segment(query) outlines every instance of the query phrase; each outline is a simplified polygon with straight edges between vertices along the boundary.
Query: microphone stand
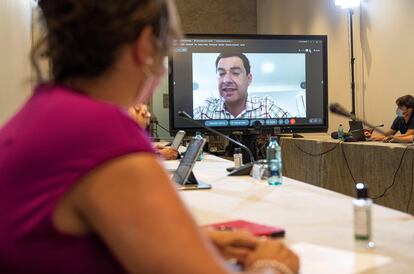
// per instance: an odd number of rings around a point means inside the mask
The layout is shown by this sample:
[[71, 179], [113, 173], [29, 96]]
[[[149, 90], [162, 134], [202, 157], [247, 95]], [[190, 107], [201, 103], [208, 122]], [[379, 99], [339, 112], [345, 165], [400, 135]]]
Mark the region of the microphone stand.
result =
[[178, 111], [178, 113], [180, 117], [189, 121], [196, 125], [205, 129], [228, 140], [229, 141], [241, 147], [248, 152], [250, 160], [250, 163], [245, 164], [238, 168], [236, 168], [229, 173], [228, 176], [233, 176], [250, 175], [250, 173], [254, 163], [254, 158], [253, 154], [249, 148], [241, 143], [216, 130], [198, 121], [193, 119], [189, 114], [184, 111]]
[[365, 120], [357, 117], [352, 113], [349, 112], [343, 107], [338, 103], [333, 103], [331, 104], [330, 104], [329, 108], [331, 112], [336, 114], [342, 116], [352, 119], [352, 120], [361, 122], [365, 125], [372, 129], [377, 131], [382, 134], [385, 135], [385, 131], [381, 130], [378, 126], [375, 126], [371, 124]]

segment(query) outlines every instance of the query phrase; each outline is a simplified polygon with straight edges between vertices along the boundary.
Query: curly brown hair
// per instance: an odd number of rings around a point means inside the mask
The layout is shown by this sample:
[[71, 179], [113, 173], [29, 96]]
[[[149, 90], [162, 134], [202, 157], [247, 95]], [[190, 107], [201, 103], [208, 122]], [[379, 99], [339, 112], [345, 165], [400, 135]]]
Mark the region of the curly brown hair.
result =
[[[170, 0], [47, 0], [38, 0], [38, 4], [41, 9], [47, 33], [45, 39], [39, 41], [32, 51], [32, 58], [36, 71], [39, 71], [37, 63], [37, 56], [47, 55], [51, 69], [51, 82], [61, 83], [75, 77], [95, 77], [100, 75], [108, 69], [114, 62], [121, 46], [134, 41], [146, 26], [151, 26], [157, 39], [156, 46], [162, 54], [170, 54], [172, 40], [181, 36], [174, 7]], [[46, 54], [41, 54], [42, 48]]]

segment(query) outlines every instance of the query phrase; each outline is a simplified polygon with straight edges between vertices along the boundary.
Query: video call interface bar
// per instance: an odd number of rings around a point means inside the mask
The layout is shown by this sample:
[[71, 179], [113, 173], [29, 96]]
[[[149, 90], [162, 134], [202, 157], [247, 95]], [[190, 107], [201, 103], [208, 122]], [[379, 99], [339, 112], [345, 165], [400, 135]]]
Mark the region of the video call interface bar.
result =
[[208, 120], [204, 121], [204, 125], [212, 127], [225, 127], [229, 126], [234, 127], [241, 127], [254, 126], [258, 122], [264, 126], [285, 126], [299, 124], [304, 124], [302, 125], [311, 124], [322, 124], [324, 119], [320, 118], [300, 119], [294, 118], [282, 118], [278, 119], [240, 119], [222, 120], [224, 119], [216, 120]]

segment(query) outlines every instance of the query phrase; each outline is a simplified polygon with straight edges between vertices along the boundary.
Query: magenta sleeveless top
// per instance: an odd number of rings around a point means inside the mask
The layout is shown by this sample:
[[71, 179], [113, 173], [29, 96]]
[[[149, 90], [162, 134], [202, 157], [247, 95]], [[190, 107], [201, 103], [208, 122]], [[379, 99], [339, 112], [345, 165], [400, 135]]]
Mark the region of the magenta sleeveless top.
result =
[[64, 234], [57, 231], [52, 222], [52, 213], [59, 200], [69, 188], [83, 176], [93, 169], [109, 160], [131, 153], [142, 152], [154, 153], [148, 136], [128, 115], [126, 111], [115, 105], [93, 99], [79, 92], [63, 86], [53, 86], [39, 85], [33, 95], [18, 113], [0, 129], [0, 273], [36, 273], [87, 274], [126, 273], [97, 235], [77, 236]]

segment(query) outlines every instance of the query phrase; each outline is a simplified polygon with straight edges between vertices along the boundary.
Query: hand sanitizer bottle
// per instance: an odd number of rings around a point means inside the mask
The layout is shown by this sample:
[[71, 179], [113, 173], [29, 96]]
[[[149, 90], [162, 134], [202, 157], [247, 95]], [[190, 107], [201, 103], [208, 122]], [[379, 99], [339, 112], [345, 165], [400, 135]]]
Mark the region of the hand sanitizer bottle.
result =
[[354, 217], [354, 237], [358, 248], [359, 247], [364, 247], [371, 248], [375, 246], [375, 245], [372, 239], [372, 208], [373, 202], [368, 196], [368, 189], [366, 184], [360, 183], [356, 183], [356, 197], [353, 201]]

